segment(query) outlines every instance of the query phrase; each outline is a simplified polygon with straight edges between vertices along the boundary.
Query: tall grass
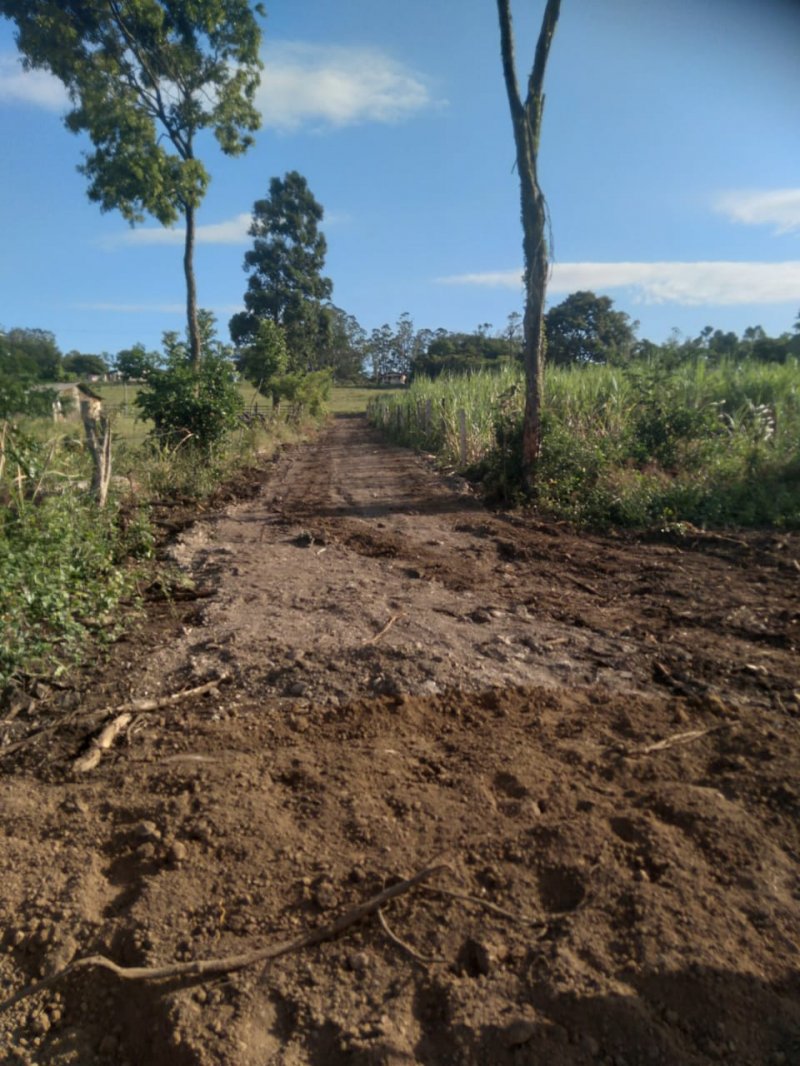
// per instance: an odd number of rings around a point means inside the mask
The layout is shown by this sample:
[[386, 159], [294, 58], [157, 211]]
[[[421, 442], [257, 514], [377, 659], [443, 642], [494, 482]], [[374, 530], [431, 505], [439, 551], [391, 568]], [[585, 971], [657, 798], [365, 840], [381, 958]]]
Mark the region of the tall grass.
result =
[[[543, 449], [538, 474], [538, 506], [542, 510], [587, 526], [677, 524], [800, 527], [800, 366], [795, 359], [782, 365], [727, 361], [713, 367], [700, 360], [670, 370], [654, 362], [615, 367], [546, 368], [543, 393]], [[524, 384], [520, 370], [506, 367], [502, 372], [416, 382], [399, 398], [372, 404], [371, 419], [402, 443], [437, 454], [443, 462], [483, 479], [488, 489], [509, 502], [519, 497], [520, 447]], [[459, 409], [466, 412], [468, 447], [464, 457], [459, 438]]]

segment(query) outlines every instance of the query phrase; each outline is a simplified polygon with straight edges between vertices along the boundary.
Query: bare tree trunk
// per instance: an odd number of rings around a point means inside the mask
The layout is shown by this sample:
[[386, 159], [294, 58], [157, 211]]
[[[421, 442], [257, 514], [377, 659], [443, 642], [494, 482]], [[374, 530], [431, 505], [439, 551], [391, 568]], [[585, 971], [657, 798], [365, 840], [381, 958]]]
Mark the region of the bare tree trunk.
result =
[[80, 407], [88, 446], [93, 462], [93, 471], [91, 489], [92, 494], [101, 508], [105, 506], [111, 477], [112, 460], [111, 455], [111, 427], [109, 418], [102, 414], [98, 404], [94, 401], [82, 401]]
[[526, 396], [523, 426], [522, 457], [524, 487], [529, 496], [535, 494], [538, 462], [541, 449], [541, 402], [544, 348], [544, 307], [549, 264], [546, 203], [538, 182], [537, 159], [544, 103], [543, 82], [550, 46], [560, 12], [560, 0], [547, 0], [525, 102], [521, 100], [516, 73], [510, 0], [497, 0], [501, 37], [501, 49], [504, 77], [511, 113], [520, 183], [525, 269], [524, 361], [526, 381]]
[[185, 209], [186, 229], [184, 255], [184, 271], [186, 284], [187, 304], [187, 329], [189, 341], [191, 364], [196, 371], [200, 369], [201, 357], [201, 344], [197, 310], [196, 282], [194, 268], [195, 224], [195, 205], [187, 202]]

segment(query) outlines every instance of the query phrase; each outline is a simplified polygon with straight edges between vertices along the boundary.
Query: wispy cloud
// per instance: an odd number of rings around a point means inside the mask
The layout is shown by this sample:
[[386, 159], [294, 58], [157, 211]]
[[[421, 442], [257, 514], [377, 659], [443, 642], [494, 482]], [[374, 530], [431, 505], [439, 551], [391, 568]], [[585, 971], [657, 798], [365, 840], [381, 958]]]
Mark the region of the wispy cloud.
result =
[[[713, 305], [800, 303], [800, 261], [754, 262], [709, 261], [705, 262], [592, 262], [555, 264], [548, 287], [548, 293], [559, 294], [582, 290], [606, 291], [616, 289], [631, 289], [638, 302], [650, 304], [670, 303], [690, 306]], [[521, 288], [522, 270], [457, 275], [436, 279], [440, 284], [500, 287], [517, 290]]]
[[287, 131], [308, 123], [324, 126], [340, 127], [368, 122], [390, 123], [399, 121], [436, 104], [427, 78], [375, 47], [309, 44], [300, 42], [273, 42], [267, 50], [257, 102], [267, 126]]
[[[95, 243], [102, 248], [111, 249], [123, 246], [182, 246], [185, 239], [185, 228], [181, 227], [167, 228], [159, 226], [146, 226], [138, 228], [130, 228], [98, 237]], [[198, 226], [194, 237], [197, 244], [232, 245], [242, 245], [252, 241], [249, 232], [253, 217], [248, 211], [225, 221]], [[332, 211], [325, 214], [324, 226], [344, 226], [352, 223], [352, 216], [345, 212]]]
[[719, 195], [714, 204], [715, 210], [736, 222], [749, 225], [772, 225], [776, 234], [784, 234], [800, 229], [800, 188], [772, 190], [728, 191]]
[[52, 75], [40, 70], [25, 71], [16, 53], [2, 52], [0, 56], [0, 103], [24, 103], [57, 112], [64, 111], [69, 104], [69, 98], [61, 82]]
[[[103, 247], [110, 248], [121, 246], [183, 245], [185, 238], [185, 228], [180, 227], [169, 228], [148, 226], [124, 230], [98, 238], [98, 244]], [[249, 241], [248, 231], [252, 221], [251, 213], [245, 212], [225, 221], [198, 226], [195, 233], [195, 239], [197, 244], [243, 244]]]

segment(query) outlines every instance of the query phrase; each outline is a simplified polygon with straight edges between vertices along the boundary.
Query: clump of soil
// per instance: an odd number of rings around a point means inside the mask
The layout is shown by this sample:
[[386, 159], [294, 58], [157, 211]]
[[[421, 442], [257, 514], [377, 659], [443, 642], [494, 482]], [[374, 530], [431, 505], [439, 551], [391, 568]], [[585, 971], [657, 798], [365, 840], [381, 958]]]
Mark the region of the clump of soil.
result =
[[[195, 521], [172, 546], [174, 559], [206, 594], [200, 600], [153, 604], [144, 625], [116, 648], [108, 666], [74, 688], [0, 722], [0, 747], [25, 742], [1, 760], [0, 1000], [86, 955], [100, 953], [124, 966], [151, 966], [240, 954], [327, 924], [400, 878], [441, 861], [445, 869], [331, 940], [225, 976], [132, 983], [97, 968], [71, 973], [0, 1012], [0, 1053], [8, 1063], [335, 1066], [342, 1064], [629, 1064], [800, 1064], [797, 940], [800, 923], [798, 609], [797, 536], [699, 534], [678, 544], [573, 535], [565, 528], [487, 512], [466, 490], [445, 483], [417, 457], [384, 444], [360, 419], [342, 419], [273, 465], [258, 494]], [[90, 774], [71, 769], [86, 743], [91, 711], [194, 687], [213, 677], [225, 678], [206, 695], [137, 715]]]

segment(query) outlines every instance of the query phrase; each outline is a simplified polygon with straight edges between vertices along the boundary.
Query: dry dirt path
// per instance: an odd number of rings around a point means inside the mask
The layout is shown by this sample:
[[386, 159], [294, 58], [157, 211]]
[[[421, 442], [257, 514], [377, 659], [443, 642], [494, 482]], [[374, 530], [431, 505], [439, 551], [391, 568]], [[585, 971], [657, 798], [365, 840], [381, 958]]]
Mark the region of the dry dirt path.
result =
[[[171, 547], [174, 559], [209, 596], [193, 603], [161, 606], [80, 693], [63, 693], [53, 713], [73, 704], [76, 722], [2, 760], [2, 746], [49, 721], [47, 703], [0, 726], [0, 999], [77, 956], [101, 951], [124, 965], [151, 965], [241, 952], [309, 930], [443, 855], [452, 869], [430, 883], [484, 903], [414, 890], [385, 909], [390, 929], [430, 962], [412, 958], [372, 917], [334, 941], [213, 981], [131, 986], [98, 971], [74, 976], [0, 1014], [0, 1059], [9, 1063], [276, 1066], [391, 1064], [742, 1064], [800, 1064], [797, 950], [800, 932], [799, 537], [697, 535], [678, 544], [574, 535], [560, 526], [486, 512], [462, 483], [444, 481], [421, 458], [383, 443], [360, 418], [340, 418], [309, 445], [288, 451], [265, 472], [259, 493], [195, 522]], [[82, 743], [81, 715], [93, 707], [174, 692], [225, 672], [219, 692], [135, 719], [127, 737], [86, 777], [68, 770]]]

